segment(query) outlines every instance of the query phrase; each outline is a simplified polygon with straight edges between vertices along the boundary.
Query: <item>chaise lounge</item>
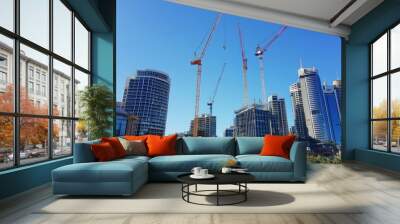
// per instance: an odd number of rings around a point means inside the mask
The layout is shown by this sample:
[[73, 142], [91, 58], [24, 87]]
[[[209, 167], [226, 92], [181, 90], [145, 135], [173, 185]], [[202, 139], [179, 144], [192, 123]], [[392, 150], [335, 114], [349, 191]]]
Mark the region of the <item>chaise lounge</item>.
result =
[[236, 160], [241, 168], [246, 168], [255, 177], [257, 182], [302, 182], [306, 181], [306, 154], [305, 143], [295, 141], [290, 150], [290, 159], [274, 156], [259, 156], [260, 151], [263, 146], [263, 137], [239, 137], [235, 138], [225, 137], [184, 137], [178, 139], [176, 145], [176, 155], [150, 157], [144, 156], [129, 156], [116, 160], [104, 162], [97, 162], [91, 150], [91, 145], [101, 141], [93, 141], [76, 144], [74, 154], [74, 163], [56, 169], [52, 171], [53, 194], [80, 195], [132, 195], [143, 185], [148, 182], [176, 181], [178, 175], [190, 172], [192, 168], [198, 166], [206, 168], [213, 172], [218, 172], [230, 160]]

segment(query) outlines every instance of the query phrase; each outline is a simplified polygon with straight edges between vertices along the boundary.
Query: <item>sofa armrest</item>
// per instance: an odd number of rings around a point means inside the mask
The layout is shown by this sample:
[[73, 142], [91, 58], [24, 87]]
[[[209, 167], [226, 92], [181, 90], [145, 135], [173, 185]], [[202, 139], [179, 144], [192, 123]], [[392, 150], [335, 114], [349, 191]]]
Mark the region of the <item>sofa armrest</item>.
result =
[[99, 140], [95, 140], [93, 141], [84, 142], [80, 143], [76, 143], [74, 144], [73, 163], [78, 163], [95, 162], [96, 160], [91, 150], [91, 145], [94, 144], [100, 143], [100, 141]]
[[294, 181], [306, 181], [307, 165], [306, 146], [306, 142], [299, 142], [297, 141], [293, 143], [293, 144], [290, 151], [290, 159], [293, 163], [294, 168], [293, 175]]

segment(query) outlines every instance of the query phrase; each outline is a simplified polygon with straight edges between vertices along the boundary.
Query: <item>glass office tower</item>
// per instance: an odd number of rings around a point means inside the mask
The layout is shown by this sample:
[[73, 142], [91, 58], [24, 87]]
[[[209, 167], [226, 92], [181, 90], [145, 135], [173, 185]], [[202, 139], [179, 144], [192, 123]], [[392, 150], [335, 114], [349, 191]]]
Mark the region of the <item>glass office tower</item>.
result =
[[164, 135], [165, 132], [169, 98], [170, 86], [170, 80], [169, 75], [161, 71], [149, 70], [138, 70], [136, 74], [127, 79], [123, 99], [123, 104], [126, 112], [137, 117], [138, 119], [138, 127], [137, 134], [142, 135], [147, 134]]

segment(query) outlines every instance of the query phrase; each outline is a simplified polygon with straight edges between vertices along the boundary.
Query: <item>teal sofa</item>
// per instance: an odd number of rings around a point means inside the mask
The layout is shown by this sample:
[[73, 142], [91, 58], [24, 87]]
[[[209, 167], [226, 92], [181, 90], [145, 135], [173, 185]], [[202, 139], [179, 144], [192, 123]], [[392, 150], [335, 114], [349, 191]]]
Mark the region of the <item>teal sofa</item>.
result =
[[177, 139], [177, 155], [152, 157], [140, 156], [129, 156], [121, 159], [105, 162], [96, 162], [89, 145], [99, 142], [95, 141], [75, 144], [74, 163], [52, 170], [52, 185], [54, 194], [81, 195], [132, 195], [142, 186], [149, 181], [153, 182], [176, 181], [176, 177], [181, 174], [190, 172], [193, 167], [199, 166], [208, 169], [212, 172], [217, 172], [230, 160], [236, 160], [241, 167], [246, 169], [256, 177], [256, 181], [263, 182], [306, 182], [306, 153], [305, 144], [301, 142], [294, 142], [290, 152], [290, 159], [272, 156], [258, 156], [263, 145], [263, 137], [239, 137], [235, 138], [225, 137], [185, 137]]

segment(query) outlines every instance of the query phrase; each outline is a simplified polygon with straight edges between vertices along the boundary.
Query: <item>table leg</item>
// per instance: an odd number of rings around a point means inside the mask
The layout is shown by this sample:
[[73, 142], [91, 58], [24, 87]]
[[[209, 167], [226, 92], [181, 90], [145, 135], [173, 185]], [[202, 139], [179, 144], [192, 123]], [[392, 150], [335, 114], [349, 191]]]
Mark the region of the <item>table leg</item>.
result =
[[219, 184], [217, 184], [217, 206], [219, 206]]
[[190, 194], [190, 184], [188, 184], [187, 187], [187, 192], [188, 190], [187, 197], [187, 201], [190, 202], [189, 198]]
[[247, 185], [247, 181], [245, 184], [245, 201], [247, 201], [247, 191], [248, 193]]
[[197, 192], [198, 191], [197, 184], [195, 184], [195, 192]]

